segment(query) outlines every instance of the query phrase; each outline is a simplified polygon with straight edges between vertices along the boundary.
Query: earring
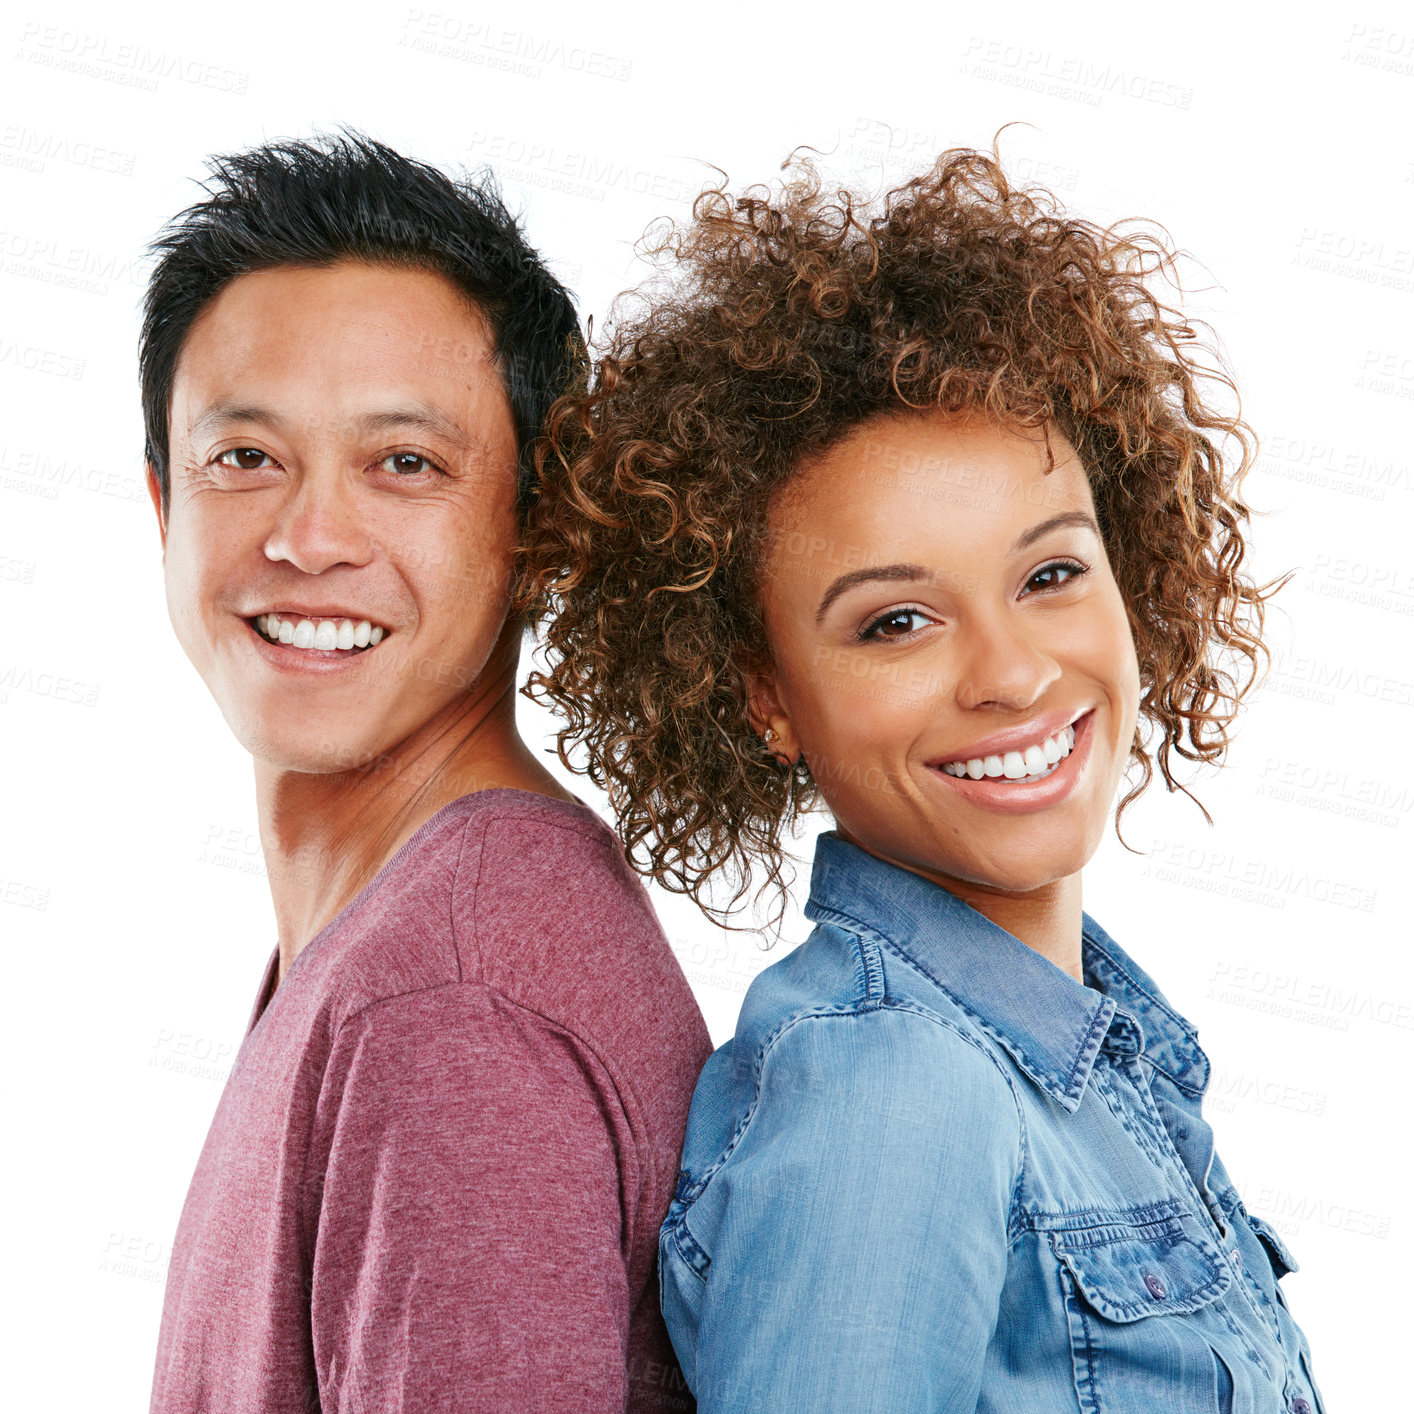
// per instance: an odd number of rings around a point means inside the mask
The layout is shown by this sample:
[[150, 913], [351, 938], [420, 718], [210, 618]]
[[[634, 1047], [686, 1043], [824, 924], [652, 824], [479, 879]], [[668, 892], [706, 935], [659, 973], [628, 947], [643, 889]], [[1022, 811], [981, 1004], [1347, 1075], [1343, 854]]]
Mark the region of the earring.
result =
[[763, 736], [763, 740], [768, 743], [777, 739], [777, 734], [773, 728], [768, 727]]

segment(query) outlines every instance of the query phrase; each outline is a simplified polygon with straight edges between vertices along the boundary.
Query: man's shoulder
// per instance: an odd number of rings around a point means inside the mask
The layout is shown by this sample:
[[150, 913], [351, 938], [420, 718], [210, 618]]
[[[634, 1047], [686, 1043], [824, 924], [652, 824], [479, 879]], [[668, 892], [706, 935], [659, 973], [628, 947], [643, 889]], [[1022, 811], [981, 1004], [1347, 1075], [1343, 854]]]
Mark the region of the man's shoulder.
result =
[[322, 1012], [331, 1031], [390, 1002], [401, 1012], [417, 994], [457, 986], [491, 993], [586, 1043], [613, 1072], [687, 1068], [690, 1083], [711, 1048], [699, 1008], [640, 881], [608, 826], [584, 804], [512, 790], [488, 790], [454, 800], [423, 826], [366, 895], [300, 969], [309, 1005]]
[[[338, 1021], [377, 1003], [457, 982], [495, 986], [496, 967], [484, 967], [482, 945], [498, 916], [511, 910], [524, 936], [537, 936], [557, 910], [572, 917], [615, 891], [620, 895], [619, 915], [634, 916], [636, 879], [620, 877], [627, 868], [613, 833], [585, 805], [504, 788], [464, 795], [443, 807], [421, 825], [360, 895], [298, 961], [303, 988], [328, 994]], [[647, 926], [657, 927], [644, 898]]]
[[554, 1019], [611, 1032], [644, 1024], [701, 1026], [700, 1013], [643, 885], [610, 828], [587, 805], [507, 791], [500, 798], [470, 806], [454, 891], [453, 923], [463, 976], [474, 976], [518, 1004]]
[[448, 810], [462, 822], [462, 850], [458, 866], [457, 891], [459, 900], [483, 907], [504, 896], [528, 903], [533, 897], [545, 907], [577, 897], [589, 901], [602, 894], [608, 902], [631, 909], [640, 902], [650, 918], [653, 914], [614, 834], [592, 809], [582, 803], [518, 790], [487, 790], [456, 801]]

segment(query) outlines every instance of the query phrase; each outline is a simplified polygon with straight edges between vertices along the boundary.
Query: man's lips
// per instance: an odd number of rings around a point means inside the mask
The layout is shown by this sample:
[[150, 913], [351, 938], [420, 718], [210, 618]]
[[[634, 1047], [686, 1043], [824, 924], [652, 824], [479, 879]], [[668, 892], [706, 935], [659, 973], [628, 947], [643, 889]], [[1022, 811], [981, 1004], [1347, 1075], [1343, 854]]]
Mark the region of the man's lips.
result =
[[283, 673], [320, 675], [357, 670], [376, 654], [376, 646], [371, 640], [371, 628], [366, 642], [361, 645], [356, 642], [344, 649], [336, 641], [333, 647], [298, 646], [294, 640], [286, 642], [271, 639], [253, 619], [243, 619], [250, 641], [265, 663]]
[[324, 615], [318, 616], [299, 615], [272, 611], [258, 614], [246, 620], [265, 640], [301, 650], [359, 652], [378, 645], [389, 632], [385, 627], [364, 617]]

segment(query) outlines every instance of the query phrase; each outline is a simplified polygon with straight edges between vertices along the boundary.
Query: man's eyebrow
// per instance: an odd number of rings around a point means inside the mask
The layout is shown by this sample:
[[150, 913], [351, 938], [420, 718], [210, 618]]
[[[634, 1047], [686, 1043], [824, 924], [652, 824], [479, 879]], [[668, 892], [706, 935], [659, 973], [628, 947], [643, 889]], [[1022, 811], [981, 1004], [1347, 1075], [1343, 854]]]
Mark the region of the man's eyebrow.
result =
[[815, 620], [817, 624], [821, 621], [832, 603], [844, 593], [860, 584], [873, 581], [894, 582], [932, 580], [935, 574], [921, 566], [905, 563], [898, 563], [889, 565], [864, 568], [846, 573], [835, 579], [826, 590], [816, 611]]
[[1074, 510], [1061, 513], [1037, 524], [1022, 533], [1013, 545], [1012, 553], [1016, 553], [1027, 548], [1052, 530], [1070, 525], [1090, 529], [1099, 538], [1100, 532], [1094, 518], [1086, 511]]
[[456, 420], [434, 408], [421, 404], [410, 404], [364, 415], [354, 420], [354, 426], [365, 432], [381, 432], [406, 427], [428, 431], [454, 442], [471, 445], [479, 445]]
[[199, 436], [235, 423], [254, 423], [278, 430], [284, 426], [284, 420], [276, 412], [253, 404], [219, 403], [208, 408], [192, 423], [192, 433]]
[[[363, 435], [406, 428], [430, 432], [456, 444], [472, 448], [484, 455], [486, 449], [481, 439], [471, 436], [461, 424], [447, 414], [424, 404], [409, 404], [363, 414], [347, 424], [349, 430]], [[258, 424], [278, 431], [287, 427], [289, 421], [274, 411], [254, 404], [218, 403], [207, 409], [197, 418], [192, 427], [193, 435], [201, 436], [238, 423]]]

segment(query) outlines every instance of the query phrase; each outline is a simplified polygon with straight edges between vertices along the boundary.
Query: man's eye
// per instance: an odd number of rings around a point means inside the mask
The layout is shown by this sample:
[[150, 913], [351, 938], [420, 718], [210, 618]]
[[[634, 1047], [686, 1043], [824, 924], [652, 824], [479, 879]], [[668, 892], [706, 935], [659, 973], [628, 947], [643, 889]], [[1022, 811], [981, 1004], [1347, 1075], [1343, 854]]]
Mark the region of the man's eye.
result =
[[234, 469], [251, 470], [261, 469], [262, 463], [268, 460], [267, 454], [258, 449], [241, 447], [227, 450], [216, 458], [216, 464]]
[[426, 457], [412, 453], [396, 453], [385, 457], [379, 465], [396, 476], [413, 476], [426, 471], [435, 472], [439, 469]]
[[1054, 562], [1039, 569], [1029, 580], [1027, 586], [1028, 590], [1038, 590], [1042, 591], [1058, 587], [1066, 582], [1087, 572], [1087, 567], [1079, 562], [1066, 560]]
[[926, 618], [922, 611], [912, 608], [901, 608], [892, 610], [874, 620], [868, 625], [860, 636], [864, 639], [883, 640], [906, 637], [916, 629]]

